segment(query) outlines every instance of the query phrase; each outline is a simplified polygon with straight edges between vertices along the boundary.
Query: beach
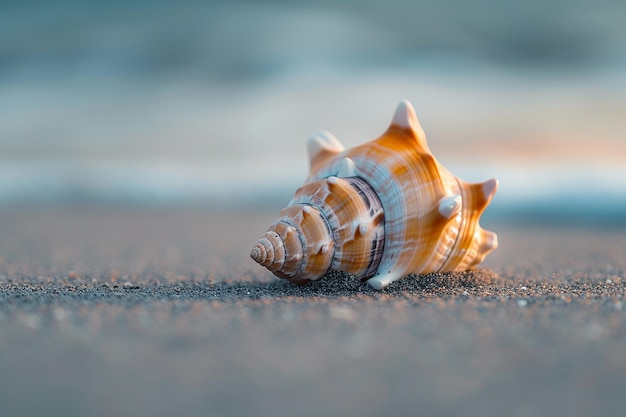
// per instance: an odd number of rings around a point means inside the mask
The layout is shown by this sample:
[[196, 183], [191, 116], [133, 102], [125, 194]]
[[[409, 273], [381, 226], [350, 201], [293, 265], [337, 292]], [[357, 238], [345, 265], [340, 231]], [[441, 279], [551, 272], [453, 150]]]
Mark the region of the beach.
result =
[[235, 210], [74, 208], [6, 209], [0, 212], [0, 396], [1, 416], [51, 415], [220, 416], [256, 415], [289, 416], [451, 415], [480, 416], [489, 415], [618, 416], [626, 405], [622, 392], [626, 373], [626, 307], [624, 301], [626, 264], [624, 231], [601, 227], [492, 221], [483, 226], [498, 233], [500, 246], [477, 271], [408, 277], [379, 292], [344, 273], [333, 273], [318, 282], [300, 287], [278, 279], [248, 258], [249, 249], [277, 213]]
[[[0, 18], [0, 417], [27, 416], [421, 416], [619, 416], [626, 410], [626, 309], [624, 297], [626, 278], [626, 140], [626, 41], [624, 21], [626, 3], [611, 0], [554, 2], [432, 1], [287, 2], [272, 0], [217, 2], [137, 0], [86, 2], [2, 2]], [[250, 249], [309, 174], [307, 139], [320, 130], [331, 132], [348, 150], [384, 134], [401, 100], [412, 102], [433, 155], [450, 173], [472, 184], [498, 178], [500, 189], [480, 220], [483, 227], [497, 233], [500, 246], [474, 271], [407, 277], [378, 292], [348, 274], [334, 271], [318, 282], [299, 287], [279, 279], [250, 259]]]

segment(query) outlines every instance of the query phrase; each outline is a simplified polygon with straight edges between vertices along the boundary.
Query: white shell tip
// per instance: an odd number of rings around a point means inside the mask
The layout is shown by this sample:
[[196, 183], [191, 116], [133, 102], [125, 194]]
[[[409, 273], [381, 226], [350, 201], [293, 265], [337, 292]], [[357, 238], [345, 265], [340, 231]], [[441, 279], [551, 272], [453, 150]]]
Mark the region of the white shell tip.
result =
[[414, 108], [411, 103], [407, 100], [403, 100], [398, 103], [395, 113], [393, 117], [392, 124], [398, 126], [402, 128], [413, 128], [417, 123], [417, 119]]
[[309, 155], [312, 160], [321, 153], [324, 152], [338, 153], [343, 151], [345, 148], [336, 137], [329, 132], [321, 130], [317, 132], [312, 136], [308, 140], [307, 146]]
[[368, 225], [365, 223], [361, 223], [358, 228], [359, 234], [363, 236], [366, 235], [366, 234], [368, 230]]
[[498, 187], [499, 183], [497, 179], [491, 179], [481, 184], [482, 188], [483, 194], [486, 199], [490, 199], [495, 193]]
[[416, 141], [419, 147], [427, 151], [428, 147], [426, 140], [425, 134], [419, 122], [412, 104], [407, 100], [403, 100], [398, 104], [394, 114], [391, 125], [402, 129], [411, 131], [411, 135]]
[[439, 213], [447, 219], [451, 218], [460, 211], [462, 203], [462, 197], [459, 195], [452, 195], [450, 196], [446, 196], [441, 199], [439, 205]]
[[375, 289], [379, 290], [387, 286], [399, 278], [397, 275], [391, 272], [385, 273], [384, 274], [380, 273], [371, 278], [366, 282]]
[[346, 157], [342, 159], [340, 163], [339, 172], [337, 173], [337, 177], [345, 178], [348, 177], [354, 177], [358, 175], [355, 163], [352, 159]]
[[255, 247], [251, 250], [250, 255], [250, 256], [253, 260], [257, 261], [260, 258], [261, 254], [260, 250], [256, 247]]
[[379, 290], [385, 287], [386, 286], [381, 279], [377, 278], [372, 278], [367, 281], [367, 283], [373, 288]]
[[497, 234], [492, 232], [486, 231], [484, 233], [484, 246], [489, 250], [493, 250], [498, 248], [499, 244], [497, 236]]

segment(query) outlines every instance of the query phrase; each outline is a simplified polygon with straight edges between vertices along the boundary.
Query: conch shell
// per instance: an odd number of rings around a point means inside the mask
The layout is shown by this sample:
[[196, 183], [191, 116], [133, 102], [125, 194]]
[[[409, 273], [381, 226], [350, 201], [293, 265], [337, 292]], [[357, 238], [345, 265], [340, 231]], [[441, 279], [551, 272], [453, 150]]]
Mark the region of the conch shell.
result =
[[419, 123], [412, 105], [407, 101], [401, 101], [398, 105], [390, 127], [380, 138], [348, 150], [329, 132], [320, 132], [309, 139], [310, 173], [303, 186], [298, 189], [286, 208], [253, 247], [250, 256], [277, 276], [300, 284], [319, 279], [332, 269], [352, 273], [378, 290], [409, 274], [467, 270], [480, 263], [498, 244], [496, 233], [481, 229], [478, 219], [495, 194], [498, 184], [495, 179], [475, 184], [466, 183], [452, 174], [435, 159], [428, 148], [424, 132]]

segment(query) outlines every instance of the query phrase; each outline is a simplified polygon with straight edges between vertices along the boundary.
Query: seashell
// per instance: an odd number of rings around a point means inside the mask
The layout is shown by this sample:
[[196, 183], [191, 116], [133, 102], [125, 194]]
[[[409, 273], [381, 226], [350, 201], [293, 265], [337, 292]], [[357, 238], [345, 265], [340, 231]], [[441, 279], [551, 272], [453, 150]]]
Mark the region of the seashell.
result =
[[310, 175], [275, 221], [253, 247], [250, 256], [277, 276], [296, 283], [304, 283], [319, 279], [332, 269], [352, 273], [378, 290], [409, 274], [468, 270], [478, 264], [498, 245], [496, 234], [482, 229], [479, 224], [479, 218], [498, 188], [497, 180], [491, 179], [483, 183], [469, 184], [454, 176], [435, 159], [428, 148], [424, 132], [419, 123], [412, 105], [407, 101], [402, 101], [398, 105], [389, 128], [380, 138], [348, 150], [332, 135], [323, 131], [309, 139]]

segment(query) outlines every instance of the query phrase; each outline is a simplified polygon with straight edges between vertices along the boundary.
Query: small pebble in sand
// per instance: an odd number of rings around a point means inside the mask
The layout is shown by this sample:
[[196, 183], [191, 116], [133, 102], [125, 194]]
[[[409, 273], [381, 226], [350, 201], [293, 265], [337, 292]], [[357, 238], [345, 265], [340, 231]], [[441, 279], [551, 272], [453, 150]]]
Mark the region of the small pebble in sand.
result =
[[529, 302], [525, 299], [521, 299], [517, 300], [517, 302], [518, 306], [522, 307], [526, 307], [528, 303]]

